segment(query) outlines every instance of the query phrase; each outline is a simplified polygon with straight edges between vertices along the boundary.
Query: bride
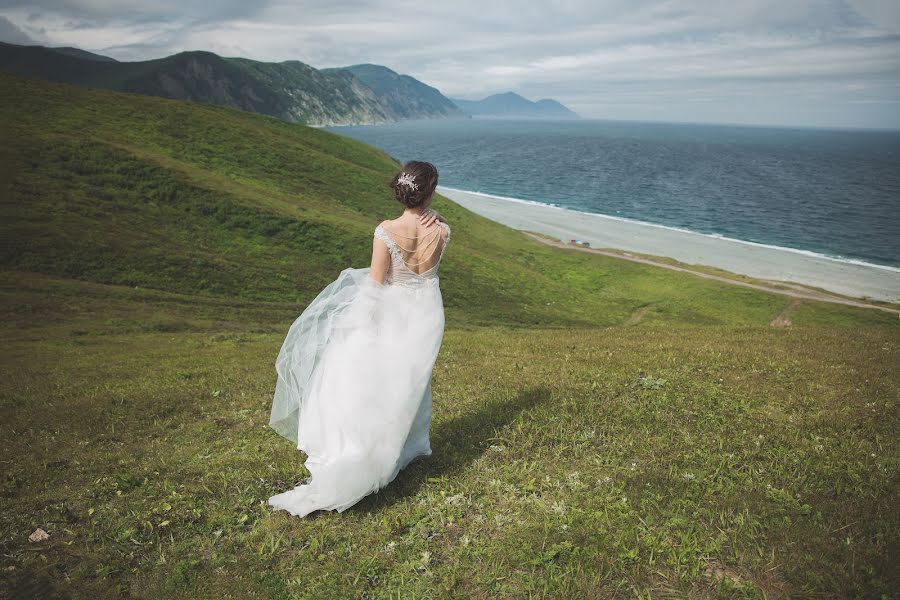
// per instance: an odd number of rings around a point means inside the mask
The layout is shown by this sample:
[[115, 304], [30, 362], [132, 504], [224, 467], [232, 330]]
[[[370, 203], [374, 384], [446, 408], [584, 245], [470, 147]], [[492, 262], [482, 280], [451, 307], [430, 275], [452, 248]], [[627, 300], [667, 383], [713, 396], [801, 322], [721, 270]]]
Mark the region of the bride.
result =
[[276, 361], [277, 380], [269, 425], [308, 455], [305, 464], [311, 475], [307, 483], [269, 498], [269, 505], [302, 517], [318, 509], [343, 511], [390, 483], [414, 458], [430, 455], [431, 374], [444, 334], [444, 311], [438, 276], [439, 264], [450, 238], [450, 226], [430, 206], [438, 179], [437, 169], [429, 162], [411, 161], [389, 181], [395, 197], [405, 208], [398, 219], [383, 221], [374, 229], [372, 259], [369, 268], [346, 268], [312, 302], [292, 324]]

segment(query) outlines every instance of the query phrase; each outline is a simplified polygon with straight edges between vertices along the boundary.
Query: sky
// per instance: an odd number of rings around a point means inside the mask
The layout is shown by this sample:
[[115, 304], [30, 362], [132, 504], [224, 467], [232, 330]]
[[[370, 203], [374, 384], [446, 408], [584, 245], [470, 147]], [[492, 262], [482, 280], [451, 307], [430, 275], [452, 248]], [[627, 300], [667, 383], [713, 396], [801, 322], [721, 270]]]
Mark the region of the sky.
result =
[[202, 50], [265, 61], [299, 60], [318, 68], [374, 63], [417, 78], [452, 98], [478, 99], [511, 90], [532, 100], [554, 98], [587, 118], [627, 120], [900, 129], [900, 0], [574, 0], [417, 2], [378, 0], [283, 1], [121, 0], [0, 0], [0, 41], [53, 46], [73, 46], [128, 61], [157, 58], [186, 50]]

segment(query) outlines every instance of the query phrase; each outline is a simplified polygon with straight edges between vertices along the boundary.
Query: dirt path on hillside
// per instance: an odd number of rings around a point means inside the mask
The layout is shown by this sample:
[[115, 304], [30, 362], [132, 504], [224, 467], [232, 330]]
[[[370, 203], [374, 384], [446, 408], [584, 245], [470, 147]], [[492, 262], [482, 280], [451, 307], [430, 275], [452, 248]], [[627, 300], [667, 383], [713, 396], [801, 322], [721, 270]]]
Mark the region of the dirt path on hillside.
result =
[[800, 304], [801, 299], [796, 297], [791, 299], [790, 304], [787, 306], [777, 315], [770, 321], [769, 325], [773, 327], [780, 328], [788, 327], [792, 325], [792, 321], [789, 314]]
[[736, 280], [725, 277], [693, 270], [688, 268], [672, 265], [622, 253], [593, 248], [577, 246], [558, 241], [551, 240], [537, 234], [527, 231], [522, 231], [528, 236], [548, 245], [557, 247], [589, 252], [688, 273], [701, 277], [735, 285], [746, 287], [797, 298], [802, 298], [865, 308], [880, 310], [895, 314], [900, 318], [900, 309], [882, 306], [805, 288], [785, 282], [769, 285], [762, 283], [753, 283]]

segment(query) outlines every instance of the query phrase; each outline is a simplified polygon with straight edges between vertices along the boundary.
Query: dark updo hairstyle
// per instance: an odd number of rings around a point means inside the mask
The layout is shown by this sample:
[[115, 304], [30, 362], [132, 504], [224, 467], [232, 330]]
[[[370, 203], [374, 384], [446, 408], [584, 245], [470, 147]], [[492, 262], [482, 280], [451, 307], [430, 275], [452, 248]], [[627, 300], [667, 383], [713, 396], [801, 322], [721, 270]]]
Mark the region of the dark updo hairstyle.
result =
[[[434, 165], [428, 162], [418, 161], [410, 161], [404, 165], [403, 169], [394, 175], [389, 184], [394, 191], [394, 195], [398, 202], [409, 208], [415, 208], [426, 202], [435, 190], [438, 182], [438, 172]], [[398, 183], [399, 178], [405, 174], [411, 177], [417, 188], [415, 188], [405, 183]]]

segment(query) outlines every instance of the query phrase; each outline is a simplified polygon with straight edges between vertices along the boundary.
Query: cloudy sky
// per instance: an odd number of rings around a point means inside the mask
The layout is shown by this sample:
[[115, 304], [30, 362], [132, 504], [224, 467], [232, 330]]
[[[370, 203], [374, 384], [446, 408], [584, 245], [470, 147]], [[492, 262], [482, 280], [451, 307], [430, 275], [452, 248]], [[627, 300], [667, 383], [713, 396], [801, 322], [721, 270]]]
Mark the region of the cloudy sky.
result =
[[552, 96], [586, 117], [635, 120], [900, 128], [900, 0], [599, 0], [411, 2], [382, 0], [275, 1], [127, 0], [42, 0], [27, 2], [0, 0], [0, 41], [75, 46], [126, 61], [156, 58], [184, 50], [209, 50], [225, 56], [242, 56], [264, 61], [299, 60], [320, 68], [372, 62], [421, 79], [451, 97], [474, 99], [511, 90], [534, 100]]

